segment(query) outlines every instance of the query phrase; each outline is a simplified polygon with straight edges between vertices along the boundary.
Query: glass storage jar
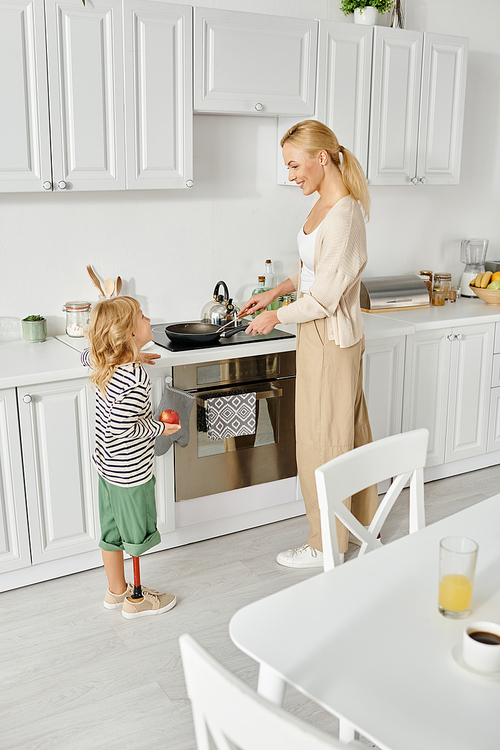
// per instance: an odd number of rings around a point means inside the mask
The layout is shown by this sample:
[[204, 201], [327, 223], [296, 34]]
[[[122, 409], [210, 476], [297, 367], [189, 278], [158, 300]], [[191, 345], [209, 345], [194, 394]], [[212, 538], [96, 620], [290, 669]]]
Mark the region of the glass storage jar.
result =
[[84, 301], [68, 301], [62, 309], [66, 314], [66, 334], [72, 337], [84, 337], [84, 326], [90, 322], [90, 311], [91, 303]]
[[447, 273], [440, 273], [442, 274], [435, 273], [433, 283], [433, 290], [440, 289], [444, 289], [445, 293], [445, 300], [449, 299], [449, 292], [451, 288], [452, 284], [452, 279], [451, 274]]

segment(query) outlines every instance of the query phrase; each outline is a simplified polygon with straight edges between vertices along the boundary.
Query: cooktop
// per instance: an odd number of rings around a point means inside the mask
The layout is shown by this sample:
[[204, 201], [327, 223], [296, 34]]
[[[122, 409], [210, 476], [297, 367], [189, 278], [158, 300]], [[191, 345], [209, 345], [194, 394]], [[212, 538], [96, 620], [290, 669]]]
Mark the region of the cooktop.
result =
[[193, 345], [191, 342], [184, 345], [172, 342], [167, 336], [165, 332], [165, 326], [170, 323], [164, 323], [151, 326], [155, 343], [173, 352], [177, 352], [198, 349], [218, 348], [238, 344], [244, 344], [275, 339], [295, 338], [294, 334], [289, 333], [275, 328], [269, 334], [263, 335], [258, 334], [254, 336], [248, 335], [243, 331], [234, 334], [228, 338], [224, 338], [223, 335], [216, 341], [208, 344], [201, 344]]

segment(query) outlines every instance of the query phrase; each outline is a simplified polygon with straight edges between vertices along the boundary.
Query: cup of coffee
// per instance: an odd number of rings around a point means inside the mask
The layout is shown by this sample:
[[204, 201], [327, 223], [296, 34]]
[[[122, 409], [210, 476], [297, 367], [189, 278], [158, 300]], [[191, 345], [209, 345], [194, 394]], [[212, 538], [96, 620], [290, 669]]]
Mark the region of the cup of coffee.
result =
[[463, 659], [468, 666], [479, 671], [487, 673], [500, 671], [500, 624], [486, 621], [480, 621], [469, 624], [464, 630], [463, 637]]

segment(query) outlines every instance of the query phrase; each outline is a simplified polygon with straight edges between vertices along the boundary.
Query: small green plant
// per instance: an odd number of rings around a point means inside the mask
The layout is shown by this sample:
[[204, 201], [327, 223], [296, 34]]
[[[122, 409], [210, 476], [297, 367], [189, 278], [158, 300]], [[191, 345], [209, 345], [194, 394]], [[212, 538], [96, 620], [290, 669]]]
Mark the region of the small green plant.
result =
[[38, 315], [31, 315], [27, 317], [22, 320], [29, 322], [42, 321], [46, 319], [42, 316]]
[[341, 0], [340, 10], [346, 15], [353, 13], [356, 8], [363, 9], [368, 6], [372, 6], [380, 13], [384, 13], [390, 10], [393, 5], [393, 0]]

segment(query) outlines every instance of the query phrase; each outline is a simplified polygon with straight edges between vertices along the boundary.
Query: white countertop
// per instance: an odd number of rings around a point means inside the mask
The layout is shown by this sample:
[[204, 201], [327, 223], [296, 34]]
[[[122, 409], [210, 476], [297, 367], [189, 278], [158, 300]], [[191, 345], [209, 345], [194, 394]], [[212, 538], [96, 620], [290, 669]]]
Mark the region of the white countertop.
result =
[[455, 303], [446, 302], [444, 306], [438, 307], [432, 305], [428, 308], [380, 313], [374, 313], [364, 314], [364, 319], [376, 317], [387, 320], [410, 324], [418, 331], [420, 330], [441, 328], [449, 326], [467, 325], [484, 322], [500, 322], [500, 306], [489, 305], [477, 297], [471, 298], [462, 297]]
[[[39, 344], [28, 344], [22, 340], [0, 343], [0, 388], [18, 387], [64, 379], [73, 379], [85, 376], [86, 370], [80, 365], [80, 353], [87, 344], [86, 339], [62, 335]], [[383, 313], [363, 313], [366, 340], [373, 340], [402, 335], [410, 335], [419, 330], [452, 327], [484, 322], [500, 322], [500, 306], [488, 305], [478, 298], [461, 298], [455, 303], [448, 303], [444, 306]], [[221, 347], [197, 349], [184, 352], [173, 352], [152, 344], [148, 350], [160, 354], [161, 358], [153, 367], [163, 367], [221, 360]], [[296, 350], [296, 337], [255, 342], [224, 347], [223, 358], [247, 357]], [[279, 326], [284, 330], [295, 334], [297, 326]]]

